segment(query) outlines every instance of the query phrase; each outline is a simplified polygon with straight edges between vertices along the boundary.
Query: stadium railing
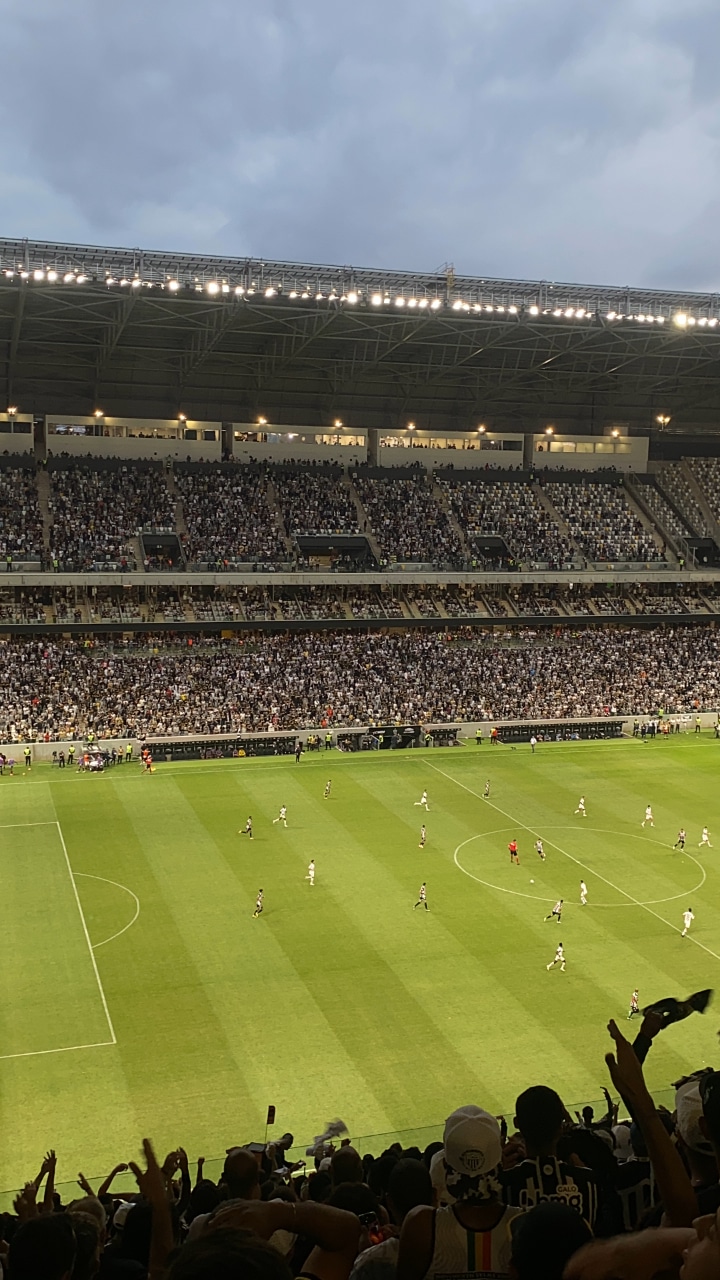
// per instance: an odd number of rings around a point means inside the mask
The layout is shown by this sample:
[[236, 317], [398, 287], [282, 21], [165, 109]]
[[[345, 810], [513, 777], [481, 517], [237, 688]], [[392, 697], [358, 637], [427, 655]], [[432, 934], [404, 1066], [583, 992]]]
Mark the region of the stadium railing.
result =
[[[396, 1142], [405, 1149], [416, 1145], [422, 1152], [430, 1143], [442, 1141], [444, 1124], [440, 1119], [436, 1124], [401, 1130], [357, 1135], [350, 1130], [351, 1145], [363, 1155], [370, 1154], [377, 1156]], [[109, 1159], [107, 1168], [84, 1172], [91, 1185], [97, 1187], [108, 1174], [114, 1162], [137, 1159], [141, 1142], [138, 1137], [137, 1151], [117, 1151]], [[237, 1132], [228, 1132], [228, 1147], [252, 1142], [271, 1141], [282, 1136], [284, 1121], [266, 1132], [245, 1133], [239, 1142]], [[606, 1113], [607, 1104], [603, 1099], [565, 1104], [573, 1123], [585, 1105], [592, 1106], [596, 1122]], [[113, 1181], [110, 1194], [116, 1197], [137, 1192], [137, 1184], [130, 1173], [120, 1175]], [[305, 1160], [309, 1171], [313, 1168], [313, 1158], [305, 1153], [313, 1140], [312, 1134], [298, 1141], [288, 1154], [291, 1162]], [[216, 1182], [221, 1174], [225, 1153], [206, 1157], [203, 1176]], [[82, 1192], [76, 1181], [57, 1182], [56, 1188], [64, 1205], [81, 1196]], [[674, 1090], [653, 1091], [655, 1104], [672, 1112], [674, 1108]], [[19, 1185], [0, 1189], [0, 1210], [11, 1210], [13, 1198], [21, 1188]], [[167, 1148], [171, 1149], [173, 1143], [183, 1144], [182, 1120], [178, 1119], [178, 1130], [167, 1140]], [[206, 1150], [189, 1151], [191, 1177], [194, 1181], [197, 1156]], [[510, 1134], [514, 1131], [514, 1116], [512, 1110], [503, 1113]], [[39, 1169], [43, 1154], [39, 1144], [36, 1163]], [[621, 1103], [619, 1119], [628, 1119], [627, 1114]], [[480, 1106], [483, 1100], [481, 1087], [475, 1102]], [[36, 1171], [35, 1167], [27, 1169], [27, 1178], [31, 1178]], [[58, 1151], [59, 1164], [63, 1163], [63, 1151]], [[44, 1139], [46, 1147], [52, 1138], [51, 1134]], [[157, 1139], [157, 1149], [163, 1148], [163, 1142]], [[292, 1117], [287, 1122], [292, 1127]], [[79, 1156], [79, 1168], [83, 1164]]]

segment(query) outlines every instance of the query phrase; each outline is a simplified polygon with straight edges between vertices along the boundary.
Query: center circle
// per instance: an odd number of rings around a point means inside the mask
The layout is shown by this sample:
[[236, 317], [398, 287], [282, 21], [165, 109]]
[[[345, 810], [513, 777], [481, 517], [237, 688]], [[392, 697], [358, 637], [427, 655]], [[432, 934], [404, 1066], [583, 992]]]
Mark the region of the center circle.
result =
[[[505, 887], [483, 878], [468, 870], [462, 863], [459, 856], [461, 850], [476, 841], [511, 832], [514, 836], [518, 830], [517, 826], [500, 828], [474, 835], [461, 842], [454, 851], [453, 859], [459, 870], [478, 883], [497, 891], [544, 903], [556, 901], [555, 895], [550, 898]], [[662, 898], [641, 901], [629, 895], [618, 885], [607, 882], [621, 894], [628, 897], [626, 901], [609, 903], [592, 901], [587, 904], [596, 907], [651, 907], [687, 898], [701, 889], [707, 879], [705, 868], [694, 856], [684, 851], [684, 856], [694, 863], [700, 872], [700, 878], [697, 884], [674, 895]], [[625, 837], [664, 847], [660, 841], [647, 837], [610, 829], [593, 828], [591, 833]], [[582, 870], [592, 875], [601, 875], [568, 854], [550, 840], [544, 838], [544, 843], [555, 850], [561, 857], [569, 858]], [[548, 826], [543, 829], [548, 832], [570, 830], [577, 833], [579, 828], [575, 826]], [[537, 835], [528, 828], [524, 828], [529, 836]], [[573, 906], [578, 904], [570, 902], [563, 906]]]

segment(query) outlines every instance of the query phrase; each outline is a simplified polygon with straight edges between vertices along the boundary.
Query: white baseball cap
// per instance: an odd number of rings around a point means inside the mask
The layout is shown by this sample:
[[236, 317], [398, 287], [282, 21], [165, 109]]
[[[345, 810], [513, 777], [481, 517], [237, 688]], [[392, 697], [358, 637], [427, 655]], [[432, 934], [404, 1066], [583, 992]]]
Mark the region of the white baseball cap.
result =
[[488, 1174], [500, 1165], [502, 1157], [502, 1144], [499, 1123], [493, 1115], [471, 1104], [455, 1110], [446, 1121], [444, 1132], [444, 1155], [446, 1164], [457, 1173], [473, 1178]]

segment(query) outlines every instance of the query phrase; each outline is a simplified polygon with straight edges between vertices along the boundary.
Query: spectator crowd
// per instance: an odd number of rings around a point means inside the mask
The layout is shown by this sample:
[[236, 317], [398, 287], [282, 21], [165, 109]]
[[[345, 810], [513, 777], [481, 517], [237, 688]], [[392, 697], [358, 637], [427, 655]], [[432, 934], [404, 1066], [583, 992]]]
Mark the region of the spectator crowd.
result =
[[235, 640], [195, 637], [192, 646], [181, 638], [151, 635], [104, 648], [85, 639], [16, 638], [0, 644], [4, 683], [0, 709], [0, 741], [84, 734], [89, 728], [99, 737], [136, 737], [316, 728], [327, 717], [338, 725], [417, 723], [621, 715], [714, 709], [720, 704], [720, 670], [716, 629], [701, 625], [679, 627], [597, 627], [573, 635], [568, 631], [507, 631], [500, 640], [486, 632], [396, 631], [391, 634], [344, 631], [299, 631], [283, 634], [243, 633]]
[[406, 478], [371, 478], [358, 471], [352, 478], [367, 515], [369, 528], [376, 540], [385, 559], [401, 562], [412, 561], [448, 565], [464, 563], [465, 557], [459, 536], [448, 515], [441, 507], [433, 490], [432, 481], [423, 475]]
[[544, 507], [536, 486], [526, 482], [504, 482], [445, 478], [437, 481], [448, 497], [453, 511], [473, 552], [484, 559], [480, 539], [496, 536], [503, 539], [516, 565], [530, 565], [537, 561], [552, 569], [560, 569], [571, 563], [576, 554], [569, 540], [563, 536], [556, 522]]
[[[77, 1195], [61, 1197], [57, 1181], [58, 1157], [52, 1149], [0, 1219], [0, 1257], [7, 1280], [284, 1280], [474, 1280], [510, 1276], [514, 1280], [640, 1280], [681, 1276], [683, 1280], [718, 1280], [720, 1247], [717, 1222], [720, 1199], [720, 1072], [705, 1067], [676, 1081], [673, 1111], [656, 1106], [645, 1082], [643, 1064], [667, 1026], [703, 1009], [711, 992], [698, 992], [687, 1000], [663, 999], [644, 1010], [630, 1040], [611, 1019], [606, 1061], [612, 1093], [605, 1087], [606, 1112], [598, 1118], [590, 1105], [572, 1117], [553, 1084], [534, 1080], [517, 1095], [509, 1123], [475, 1102], [458, 1106], [446, 1119], [441, 1137], [423, 1149], [396, 1142], [374, 1156], [356, 1149], [342, 1120], [331, 1120], [297, 1160], [294, 1135], [286, 1133], [278, 1141], [229, 1145], [220, 1176], [210, 1177], [202, 1156], [193, 1170], [183, 1146], [168, 1153], [160, 1164], [150, 1139], [144, 1139], [142, 1157], [117, 1164], [99, 1184], [79, 1174]], [[117, 1179], [129, 1169], [135, 1179], [133, 1190], [116, 1191]]]
[[275, 487], [286, 530], [290, 536], [307, 535], [321, 536], [342, 535], [355, 535], [359, 533], [358, 515], [348, 487], [344, 483], [342, 470], [338, 468], [329, 471], [307, 468], [303, 470], [276, 470], [274, 477]]
[[174, 528], [174, 503], [160, 468], [131, 466], [97, 468], [76, 464], [50, 472], [50, 551], [55, 568], [70, 571], [83, 571], [106, 565], [128, 567], [135, 563], [129, 542], [135, 538], [143, 527]]
[[256, 468], [195, 467], [187, 470], [178, 468], [176, 481], [182, 500], [187, 533], [184, 545], [188, 562], [221, 569], [236, 562], [257, 562], [273, 564], [289, 559], [275, 512], [268, 505], [267, 480], [264, 472]]
[[545, 492], [567, 525], [574, 541], [591, 562], [637, 562], [642, 563], [662, 561], [665, 557], [628, 503], [624, 490], [618, 485], [605, 483], [565, 482], [552, 481], [544, 484]]
[[35, 480], [34, 468], [26, 467], [0, 468], [0, 560], [6, 563], [25, 560], [41, 560], [44, 554], [43, 523]]

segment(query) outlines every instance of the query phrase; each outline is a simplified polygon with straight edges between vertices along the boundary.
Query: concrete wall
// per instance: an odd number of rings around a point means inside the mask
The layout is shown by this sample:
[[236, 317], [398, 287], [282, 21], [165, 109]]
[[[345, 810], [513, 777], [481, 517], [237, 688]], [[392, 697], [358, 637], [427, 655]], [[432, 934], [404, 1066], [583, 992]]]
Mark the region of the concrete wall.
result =
[[381, 446], [378, 451], [379, 459], [378, 465], [385, 468], [401, 467], [405, 468], [418, 464], [428, 472], [450, 468], [457, 470], [483, 470], [487, 468], [497, 470], [523, 468], [523, 450], [513, 451], [470, 449], [426, 448], [418, 447], [410, 448]]
[[263, 461], [269, 463], [283, 463], [292, 461], [308, 463], [317, 461], [338, 464], [345, 467], [362, 465], [366, 460], [366, 450], [364, 446], [350, 446], [309, 444], [293, 441], [283, 444], [244, 442], [233, 440], [233, 455], [236, 460], [243, 463]]
[[[587, 436], [555, 435], [550, 439], [543, 433], [533, 436], [532, 460], [537, 470], [553, 470], [557, 469], [587, 471], [611, 468], [624, 472], [646, 473], [648, 468], [649, 438], [622, 436], [616, 441], [609, 437], [588, 438]], [[586, 448], [590, 444], [595, 446], [593, 452], [566, 452], [556, 447], [566, 443]], [[537, 452], [541, 444], [543, 452]]]
[[[596, 722], [605, 718], [600, 716], [574, 717], [570, 720], [539, 717], [532, 720], [520, 720], [502, 719], [491, 721], [454, 723], [447, 725], [434, 724], [421, 727], [433, 730], [457, 728], [459, 739], [474, 745], [477, 727], [482, 727], [484, 741], [482, 746], [489, 746], [491, 728], [501, 725], [530, 725], [550, 722], [561, 731], [565, 725], [583, 722]], [[316, 733], [323, 739], [326, 730], [318, 726], [314, 729], [292, 730], [282, 730], [277, 733], [249, 732], [246, 736], [240, 732], [227, 735], [175, 735], [164, 738], [155, 737], [148, 739], [158, 760], [162, 759], [163, 742], [206, 741], [211, 737], [218, 741], [245, 736], [253, 739], [299, 737], [304, 744], [309, 734]], [[63, 749], [67, 756], [68, 740], [31, 743], [33, 761], [51, 761], [53, 751]], [[0, 744], [0, 750], [4, 754], [14, 756], [17, 768], [23, 768], [23, 743], [16, 742], [8, 744]], [[708, 731], [712, 730], [718, 718], [718, 710], [700, 713], [703, 730]], [[113, 745], [118, 749], [125, 749], [128, 738], [118, 739], [102, 739], [98, 745], [111, 749]], [[333, 734], [365, 732], [368, 726], [333, 726]], [[687, 715], [683, 731], [694, 732], [694, 713]], [[628, 735], [632, 733], [633, 717], [623, 719], [623, 729]], [[132, 739], [135, 757], [139, 757], [141, 744], [139, 739]], [[81, 749], [81, 743], [76, 741], [76, 759]], [[607, 717], [609, 723], [619, 717]], [[677, 718], [668, 714], [668, 719]], [[641, 721], [650, 717], [639, 717]]]
[[155, 438], [47, 435], [48, 455], [68, 455], [79, 458], [118, 458], [126, 460], [154, 459], [159, 460], [170, 458], [177, 461], [184, 461], [189, 458], [193, 461], [221, 461], [221, 443], [219, 439], [215, 441], [198, 441]]

